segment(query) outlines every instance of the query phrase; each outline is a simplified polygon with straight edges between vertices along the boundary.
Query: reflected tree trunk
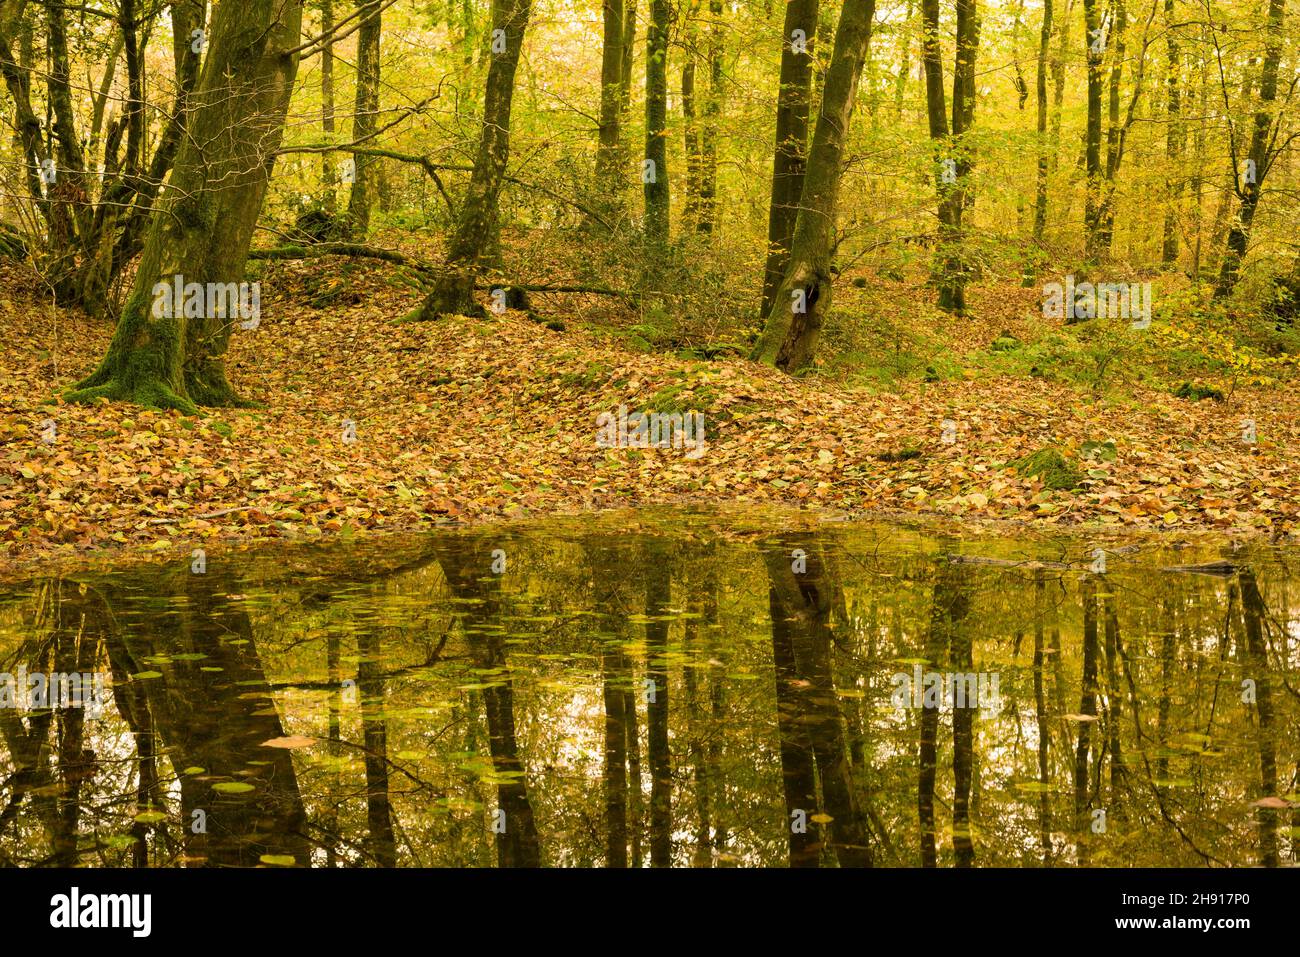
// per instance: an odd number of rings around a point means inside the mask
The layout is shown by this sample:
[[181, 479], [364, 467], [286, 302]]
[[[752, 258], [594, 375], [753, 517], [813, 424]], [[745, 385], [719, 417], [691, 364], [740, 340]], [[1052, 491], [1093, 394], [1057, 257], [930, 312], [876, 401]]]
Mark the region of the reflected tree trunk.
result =
[[498, 782], [498, 810], [504, 815], [504, 827], [495, 831], [499, 867], [540, 867], [540, 844], [528, 791], [526, 769], [520, 759], [515, 727], [513, 684], [502, 646], [501, 621], [504, 609], [499, 577], [491, 573], [493, 545], [483, 536], [449, 536], [436, 544], [439, 561], [451, 592], [471, 610], [463, 614], [462, 625], [476, 668], [485, 675], [496, 673], [484, 682], [492, 686], [482, 689], [489, 736], [489, 748]]
[[1109, 581], [1103, 577], [1099, 580], [1103, 590], [1102, 603], [1104, 617], [1106, 672], [1106, 712], [1107, 746], [1110, 763], [1110, 795], [1108, 815], [1123, 818], [1123, 802], [1126, 785], [1127, 771], [1124, 761], [1120, 733], [1123, 717], [1123, 692], [1118, 681], [1118, 670], [1121, 638], [1114, 590]]
[[[1278, 796], [1278, 782], [1274, 707], [1272, 697], [1272, 683], [1263, 629], [1267, 611], [1259, 591], [1254, 571], [1244, 567], [1239, 574], [1245, 624], [1247, 673], [1255, 682], [1256, 714], [1258, 719], [1256, 737], [1259, 756], [1260, 797]], [[1278, 810], [1259, 806], [1256, 810], [1259, 836], [1259, 864], [1265, 867], [1278, 867], [1280, 863], [1278, 844]]]
[[1035, 709], [1037, 736], [1038, 781], [1041, 786], [1038, 803], [1038, 814], [1043, 866], [1051, 866], [1052, 854], [1050, 804], [1048, 794], [1050, 783], [1050, 727], [1048, 722], [1044, 678], [1044, 622], [1045, 586], [1043, 573], [1040, 568], [1035, 574], [1035, 612], [1033, 664]]
[[[924, 656], [930, 668], [936, 670], [944, 666], [946, 656], [969, 611], [970, 601], [965, 572], [961, 565], [940, 559], [933, 588], [931, 615]], [[920, 719], [920, 741], [918, 751], [918, 817], [920, 825], [920, 848], [922, 867], [937, 867], [937, 857], [934, 804], [937, 767], [937, 751], [939, 712], [938, 704], [928, 703], [924, 699]]]
[[381, 867], [396, 867], [396, 846], [390, 804], [387, 747], [387, 723], [383, 716], [385, 708], [385, 683], [379, 673], [381, 669], [381, 645], [379, 636], [369, 627], [363, 626], [358, 634], [358, 681], [363, 732], [367, 815], [370, 853]]
[[[953, 829], [952, 833], [956, 867], [969, 867], [974, 864], [975, 854], [971, 833], [970, 812], [970, 800], [974, 759], [974, 722], [976, 709], [968, 699], [960, 706], [953, 700], [953, 768], [954, 778]], [[960, 622], [953, 622], [949, 634], [949, 658], [953, 672], [964, 674], [973, 674], [972, 642], [969, 630]]]
[[624, 692], [619, 683], [626, 671], [622, 654], [615, 647], [606, 645], [601, 654], [604, 713], [604, 773], [606, 833], [606, 862], [609, 867], [626, 868], [628, 864], [627, 791], [627, 723]]
[[828, 574], [823, 543], [813, 534], [783, 537], [776, 546], [765, 549], [775, 651], [788, 639], [795, 677], [785, 681], [799, 690], [794, 700], [800, 710], [791, 719], [806, 726], [827, 822], [823, 831], [825, 846], [832, 850], [840, 866], [864, 867], [873, 864], [867, 824], [849, 756], [846, 729], [832, 677], [831, 652], [833, 641], [831, 610], [843, 598], [835, 596], [841, 585]]
[[650, 824], [652, 868], [670, 867], [672, 863], [672, 807], [671, 800], [672, 774], [669, 738], [669, 696], [667, 659], [668, 619], [671, 590], [671, 561], [664, 543], [653, 540], [645, 545], [644, 558], [647, 571], [645, 609], [648, 620], [645, 626], [648, 662], [646, 691], [647, 735], [651, 780]]
[[[306, 815], [290, 750], [262, 746], [267, 741], [286, 736], [277, 709], [265, 707], [271, 694], [246, 610], [231, 596], [240, 593], [239, 580], [228, 565], [209, 561], [205, 575], [180, 570], [161, 580], [154, 574], [142, 582], [126, 576], [114, 580], [104, 594], [110, 608], [129, 593], [160, 593], [168, 597], [162, 611], [140, 619], [129, 632], [115, 628], [105, 635], [116, 678], [154, 670], [163, 672], [155, 679], [125, 679], [125, 687], [143, 686], [129, 709], [142, 731], [150, 722], [179, 778], [182, 826], [187, 861], [212, 866], [255, 867], [264, 856], [288, 857], [305, 866], [310, 862], [310, 846], [305, 835]], [[225, 791], [220, 784], [252, 785], [251, 792]], [[154, 666], [145, 661], [157, 655], [171, 658], [169, 663]], [[196, 766], [204, 773], [180, 773]]]
[[1083, 612], [1083, 657], [1081, 686], [1080, 713], [1085, 719], [1079, 721], [1078, 740], [1076, 746], [1074, 774], [1074, 804], [1077, 830], [1079, 834], [1079, 863], [1084, 864], [1087, 853], [1087, 847], [1083, 837], [1089, 826], [1091, 805], [1089, 793], [1089, 753], [1091, 748], [1093, 717], [1097, 715], [1098, 665], [1098, 636], [1096, 583], [1092, 576], [1086, 576], [1081, 585]]

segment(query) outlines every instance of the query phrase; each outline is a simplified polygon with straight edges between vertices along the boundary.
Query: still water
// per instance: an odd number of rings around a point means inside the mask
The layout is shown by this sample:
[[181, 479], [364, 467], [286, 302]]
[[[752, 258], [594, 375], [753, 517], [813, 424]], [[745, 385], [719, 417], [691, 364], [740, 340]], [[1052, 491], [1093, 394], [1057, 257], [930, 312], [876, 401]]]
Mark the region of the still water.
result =
[[[694, 866], [1295, 866], [1300, 845], [1300, 644], [1290, 590], [1297, 551], [1221, 540], [1108, 542], [1100, 559], [1090, 539], [941, 531], [924, 526], [667, 509], [386, 539], [241, 551], [0, 583], [0, 866], [599, 867]], [[55, 677], [44, 700], [30, 692], [35, 676], [79, 675], [76, 686]]]

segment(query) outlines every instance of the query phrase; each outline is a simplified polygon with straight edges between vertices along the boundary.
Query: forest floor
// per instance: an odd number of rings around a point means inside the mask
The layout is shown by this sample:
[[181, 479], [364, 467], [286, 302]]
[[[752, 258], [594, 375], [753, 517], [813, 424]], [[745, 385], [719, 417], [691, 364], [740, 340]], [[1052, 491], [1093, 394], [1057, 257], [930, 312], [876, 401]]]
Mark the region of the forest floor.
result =
[[[707, 361], [642, 350], [582, 319], [584, 305], [572, 296], [549, 295], [540, 307], [566, 324], [559, 332], [515, 311], [487, 318], [393, 325], [417, 300], [385, 264], [362, 263], [324, 304], [310, 292], [339, 274], [339, 261], [277, 262], [277, 295], [255, 331], [235, 333], [230, 356], [231, 381], [257, 408], [211, 410], [197, 418], [113, 404], [67, 405], [56, 396], [92, 369], [111, 336], [111, 326], [34, 298], [34, 284], [13, 266], [0, 282], [0, 567], [108, 551], [186, 552], [212, 541], [298, 539], [657, 503], [767, 503], [871, 513], [904, 513], [1106, 529], [1214, 530], [1279, 537], [1300, 531], [1300, 413], [1289, 385], [1240, 386], [1224, 401], [1195, 402], [1171, 396], [1167, 385], [1130, 379], [1119, 389], [1100, 389], [999, 364], [995, 341], [1043, 339], [1033, 291], [1011, 288], [980, 291], [971, 319], [925, 326], [944, 342], [942, 376], [932, 367], [885, 382], [852, 374], [852, 355], [836, 341], [881, 331], [828, 330], [825, 374], [794, 379], [736, 356]], [[680, 450], [598, 447], [596, 417], [620, 408], [703, 411], [708, 442], [697, 459]], [[1008, 464], [1048, 445], [1060, 451], [1082, 479], [1073, 489], [1052, 489]], [[872, 297], [890, 301], [894, 337], [900, 311], [929, 315], [927, 290], [898, 288]], [[1258, 441], [1242, 441], [1243, 419], [1254, 420]], [[955, 442], [945, 443], [943, 420], [955, 423]], [[845, 283], [848, 305], [859, 290]]]

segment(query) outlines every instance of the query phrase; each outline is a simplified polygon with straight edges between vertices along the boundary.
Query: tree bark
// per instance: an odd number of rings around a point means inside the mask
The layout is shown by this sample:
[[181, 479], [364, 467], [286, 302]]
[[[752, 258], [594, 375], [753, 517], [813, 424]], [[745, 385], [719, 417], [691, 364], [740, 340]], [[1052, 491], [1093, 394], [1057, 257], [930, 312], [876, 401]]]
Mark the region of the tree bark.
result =
[[[336, 130], [334, 76], [334, 42], [332, 36], [334, 25], [333, 0], [320, 0], [322, 34], [325, 38], [321, 50], [321, 67], [322, 131], [325, 142], [333, 142]], [[337, 212], [336, 178], [333, 165], [334, 159], [329, 153], [322, 153], [322, 181], [324, 189], [324, 208], [333, 217]]]
[[1276, 100], [1278, 75], [1283, 45], [1282, 30], [1286, 0], [1270, 0], [1266, 30], [1266, 49], [1261, 75], [1259, 106], [1255, 114], [1248, 159], [1253, 165], [1253, 175], [1248, 176], [1242, 171], [1234, 170], [1232, 182], [1239, 204], [1237, 215], [1228, 233], [1226, 250], [1216, 288], [1216, 297], [1222, 298], [1232, 293], [1239, 278], [1242, 263], [1247, 252], [1254, 218], [1258, 207], [1262, 186], [1273, 157], [1271, 145], [1273, 126], [1273, 106]]
[[812, 363], [824, 317], [830, 305], [832, 288], [831, 259], [835, 243], [834, 232], [845, 151], [856, 91], [870, 40], [876, 0], [846, 0], [840, 17], [804, 181], [787, 270], [751, 357], [792, 373]]
[[224, 358], [233, 322], [211, 314], [187, 320], [182, 309], [175, 315], [155, 315], [154, 284], [180, 276], [186, 282], [242, 282], [248, 250], [281, 139], [297, 65], [301, 30], [302, 0], [220, 0], [213, 14], [211, 46], [193, 100], [191, 117], [162, 207], [151, 226], [133, 288], [106, 355], [98, 367], [68, 398], [82, 402], [102, 397], [194, 413], [197, 405], [232, 405], [239, 401], [225, 377]]
[[603, 0], [603, 21], [604, 31], [601, 72], [601, 92], [599, 122], [599, 142], [596, 160], [597, 183], [603, 203], [611, 204], [617, 202], [622, 186], [621, 109], [624, 59], [624, 38], [627, 17], [624, 0]]
[[1037, 113], [1036, 126], [1038, 149], [1036, 176], [1036, 197], [1034, 215], [1032, 261], [1027, 272], [1027, 278], [1031, 283], [1038, 272], [1043, 253], [1042, 249], [1048, 210], [1048, 177], [1050, 169], [1050, 156], [1047, 139], [1048, 121], [1048, 64], [1050, 41], [1053, 30], [1053, 0], [1044, 0], [1043, 18], [1037, 62], [1036, 85], [1036, 99]]
[[447, 254], [445, 271], [436, 282], [433, 290], [415, 313], [415, 318], [429, 321], [443, 314], [484, 315], [484, 309], [474, 301], [474, 288], [496, 224], [499, 197], [509, 158], [510, 121], [515, 78], [533, 0], [493, 0], [493, 29], [489, 40], [499, 44], [492, 56], [488, 72], [480, 143], [470, 182]]
[[767, 251], [761, 312], [763, 318], [770, 314], [788, 265], [805, 170], [815, 34], [818, 21], [819, 0], [790, 0], [786, 7], [776, 120], [776, 139], [770, 197]]
[[1102, 200], [1101, 195], [1103, 174], [1101, 164], [1102, 96], [1102, 68], [1104, 59], [1105, 39], [1097, 0], [1083, 0], [1086, 26], [1084, 40], [1087, 68], [1087, 117], [1085, 155], [1086, 177], [1085, 218], [1085, 259], [1094, 263], [1102, 248]]
[[1182, 158], [1185, 133], [1182, 117], [1182, 101], [1180, 81], [1181, 65], [1181, 50], [1175, 23], [1175, 0], [1165, 0], [1164, 11], [1167, 48], [1166, 99], [1166, 157], [1169, 169], [1169, 176], [1166, 187], [1166, 208], [1163, 228], [1161, 262], [1164, 267], [1176, 267], [1180, 250], [1179, 221], [1179, 207], [1183, 192], [1181, 174], [1178, 168]]
[[[358, 33], [357, 79], [353, 125], [353, 142], [360, 144], [368, 143], [374, 136], [377, 127], [379, 104], [381, 23], [382, 0], [363, 0], [357, 5], [364, 10]], [[355, 173], [349, 202], [348, 219], [348, 235], [363, 242], [369, 230], [371, 207], [375, 199], [377, 176], [376, 158], [362, 154], [354, 154]]]
[[667, 59], [671, 10], [668, 0], [650, 0], [650, 24], [647, 31], [646, 96], [646, 136], [645, 157], [642, 172], [644, 200], [645, 235], [652, 247], [665, 247], [669, 238], [670, 226], [670, 193], [667, 166]]

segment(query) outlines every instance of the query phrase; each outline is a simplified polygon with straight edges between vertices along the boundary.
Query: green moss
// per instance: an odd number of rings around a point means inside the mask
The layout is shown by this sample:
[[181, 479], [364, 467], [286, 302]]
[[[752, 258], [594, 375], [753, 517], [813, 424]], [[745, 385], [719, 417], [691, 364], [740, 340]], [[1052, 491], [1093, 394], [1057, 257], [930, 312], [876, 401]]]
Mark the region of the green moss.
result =
[[647, 405], [647, 411], [668, 414], [710, 410], [718, 400], [717, 393], [709, 386], [697, 383], [685, 382], [678, 384], [664, 387], [653, 396]]
[[590, 361], [582, 371], [565, 373], [560, 378], [560, 382], [563, 387], [569, 388], [574, 387], [585, 390], [592, 390], [605, 384], [609, 380], [614, 368], [608, 363], [597, 361]]
[[67, 401], [85, 403], [103, 399], [128, 402], [146, 407], [166, 410], [175, 409], [188, 414], [197, 414], [197, 406], [186, 392], [180, 368], [181, 356], [179, 323], [171, 319], [149, 320], [146, 309], [146, 296], [138, 293], [129, 301], [106, 355], [96, 371], [64, 395]]
[[1046, 447], [1007, 464], [1023, 477], [1031, 477], [1039, 479], [1045, 488], [1057, 490], [1071, 489], [1077, 487], [1081, 482], [1083, 477], [1056, 448]]
[[912, 446], [908, 446], [896, 451], [888, 451], [878, 454], [876, 458], [885, 462], [901, 462], [918, 458], [923, 454], [920, 450]]
[[1225, 397], [1220, 389], [1195, 383], [1185, 381], [1172, 394], [1178, 398], [1199, 401], [1210, 399], [1221, 402]]

